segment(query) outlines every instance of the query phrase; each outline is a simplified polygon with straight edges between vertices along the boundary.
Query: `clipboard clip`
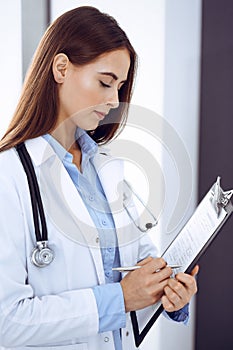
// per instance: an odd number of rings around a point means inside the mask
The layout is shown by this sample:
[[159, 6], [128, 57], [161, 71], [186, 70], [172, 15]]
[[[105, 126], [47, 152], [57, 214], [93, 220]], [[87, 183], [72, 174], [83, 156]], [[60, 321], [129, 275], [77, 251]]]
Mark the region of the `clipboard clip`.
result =
[[218, 217], [219, 217], [220, 213], [222, 208], [226, 207], [230, 200], [233, 194], [233, 190], [229, 191], [223, 191], [220, 184], [220, 179], [221, 179], [218, 175], [216, 183], [213, 186], [211, 192], [212, 196], [211, 201], [213, 205]]

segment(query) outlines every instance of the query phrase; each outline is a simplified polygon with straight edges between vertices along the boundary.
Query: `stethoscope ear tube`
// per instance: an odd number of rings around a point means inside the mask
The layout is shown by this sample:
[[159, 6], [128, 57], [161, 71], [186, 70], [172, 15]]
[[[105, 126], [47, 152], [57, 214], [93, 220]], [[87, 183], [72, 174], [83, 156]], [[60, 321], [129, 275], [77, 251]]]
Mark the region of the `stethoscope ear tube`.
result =
[[[48, 235], [46, 221], [41, 197], [39, 187], [34, 169], [31, 158], [28, 152], [24, 143], [21, 143], [15, 147], [18, 153], [26, 174], [28, 182], [32, 208], [36, 239], [37, 243], [35, 247], [32, 252], [31, 260], [34, 265], [38, 267], [44, 267], [48, 265], [53, 261], [54, 255], [51, 249], [47, 245], [48, 239]], [[41, 232], [40, 229], [40, 225], [41, 223]], [[40, 223], [39, 221], [39, 215], [40, 217]]]

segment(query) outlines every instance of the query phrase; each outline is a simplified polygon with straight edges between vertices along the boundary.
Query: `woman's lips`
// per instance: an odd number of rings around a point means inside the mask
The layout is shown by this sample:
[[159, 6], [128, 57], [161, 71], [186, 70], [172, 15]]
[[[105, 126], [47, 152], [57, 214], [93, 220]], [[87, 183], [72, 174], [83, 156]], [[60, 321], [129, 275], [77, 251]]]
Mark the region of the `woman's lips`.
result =
[[106, 114], [107, 113], [100, 112], [95, 110], [95, 112], [99, 119], [102, 120], [105, 118]]

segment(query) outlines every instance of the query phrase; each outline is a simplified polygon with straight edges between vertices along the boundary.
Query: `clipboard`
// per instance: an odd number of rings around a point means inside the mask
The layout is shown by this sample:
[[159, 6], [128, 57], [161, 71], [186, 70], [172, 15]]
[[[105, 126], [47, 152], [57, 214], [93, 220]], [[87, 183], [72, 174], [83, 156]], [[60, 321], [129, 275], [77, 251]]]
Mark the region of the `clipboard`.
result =
[[[199, 204], [191, 217], [182, 229], [171, 242], [162, 255], [163, 258], [171, 264], [175, 263], [176, 264], [182, 265], [182, 267], [174, 270], [174, 275], [180, 272], [190, 273], [200, 258], [206, 251], [232, 213], [233, 209], [231, 198], [233, 194], [233, 190], [227, 191], [224, 192], [220, 184], [220, 177], [218, 177], [216, 181]], [[145, 337], [164, 309], [160, 301], [154, 305], [143, 310], [129, 312], [131, 319], [136, 347], [139, 347]]]

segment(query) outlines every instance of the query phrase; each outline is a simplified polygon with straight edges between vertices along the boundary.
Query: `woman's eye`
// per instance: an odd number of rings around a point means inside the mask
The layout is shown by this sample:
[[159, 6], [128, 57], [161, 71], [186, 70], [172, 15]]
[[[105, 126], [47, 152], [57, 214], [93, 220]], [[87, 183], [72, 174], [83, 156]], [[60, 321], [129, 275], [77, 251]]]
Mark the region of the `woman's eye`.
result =
[[108, 88], [112, 87], [111, 86], [107, 84], [106, 84], [102, 81], [100, 81], [101, 86]]

